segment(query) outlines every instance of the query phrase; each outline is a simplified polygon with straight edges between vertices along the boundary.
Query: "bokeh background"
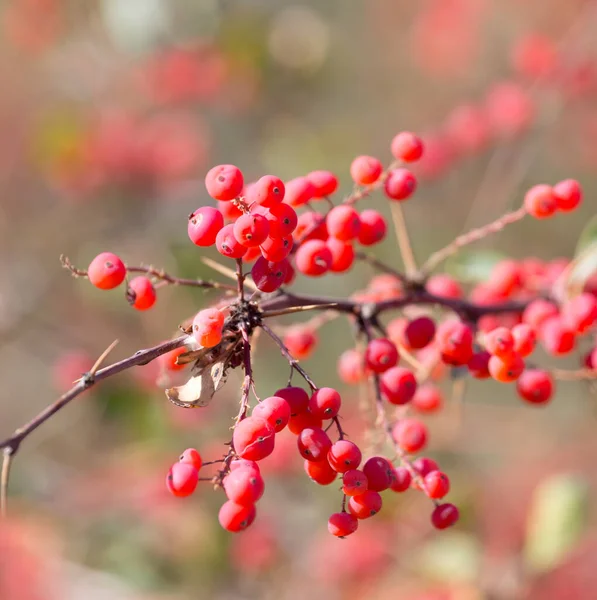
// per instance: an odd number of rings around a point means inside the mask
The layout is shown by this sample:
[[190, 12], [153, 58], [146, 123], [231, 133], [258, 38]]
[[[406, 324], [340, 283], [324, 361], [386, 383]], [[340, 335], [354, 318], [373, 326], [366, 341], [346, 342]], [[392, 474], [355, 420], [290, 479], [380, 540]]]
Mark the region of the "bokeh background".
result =
[[[222, 162], [240, 165], [249, 180], [270, 172], [288, 180], [314, 169], [331, 169], [341, 177], [342, 192], [350, 192], [349, 162], [360, 153], [390, 161], [389, 141], [404, 128], [423, 134], [429, 152], [418, 168], [420, 189], [405, 207], [416, 255], [421, 260], [466, 229], [486, 223], [518, 205], [528, 186], [575, 176], [585, 187], [586, 199], [578, 213], [544, 222], [523, 221], [450, 262], [445, 268], [468, 281], [479, 280], [502, 256], [572, 257], [597, 205], [597, 4], [587, 0], [381, 0], [328, 2], [207, 0], [6, 0], [1, 4], [0, 71], [0, 435], [7, 435], [68, 387], [115, 338], [121, 340], [111, 358], [120, 358], [175, 335], [179, 324], [211, 300], [202, 290], [162, 288], [155, 308], [143, 314], [131, 309], [120, 291], [102, 292], [61, 270], [61, 252], [83, 268], [99, 251], [113, 250], [131, 264], [152, 264], [182, 276], [219, 278], [198, 259], [206, 253], [191, 244], [186, 233], [186, 215], [209, 201], [202, 183], [207, 168]], [[0, 599], [9, 600], [351, 599], [396, 597], [415, 600], [532, 599], [595, 598], [597, 535], [591, 509], [595, 508], [597, 399], [586, 383], [560, 383], [555, 401], [542, 410], [522, 405], [511, 388], [497, 383], [470, 384], [461, 400], [462, 381], [443, 381], [446, 409], [426, 419], [433, 434], [429, 452], [453, 478], [449, 500], [462, 507], [459, 526], [437, 534], [429, 524], [430, 503], [415, 492], [388, 498], [381, 514], [344, 542], [328, 536], [327, 516], [338, 509], [339, 490], [316, 487], [306, 477], [291, 435], [281, 437], [276, 454], [265, 461], [266, 489], [255, 525], [240, 535], [225, 534], [216, 521], [223, 494], [204, 487], [190, 499], [170, 498], [163, 483], [167, 468], [184, 448], [196, 445], [207, 459], [220, 456], [237, 403], [241, 376], [235, 372], [208, 408], [190, 411], [174, 407], [165, 399], [160, 363], [125, 373], [85, 394], [28, 439], [16, 457], [10, 486], [10, 519], [0, 525]], [[316, 353], [303, 363], [319, 383], [337, 386], [336, 359], [352, 342], [345, 322], [325, 324]], [[285, 384], [288, 366], [266, 339], [259, 339], [255, 361], [258, 391], [265, 396]], [[364, 286], [373, 271], [361, 266], [349, 274], [316, 281], [297, 280], [297, 289], [345, 296]], [[358, 391], [342, 387], [348, 415], [345, 428], [357, 439], [368, 427], [358, 413]], [[390, 234], [377, 253], [400, 268], [396, 241]], [[587, 339], [561, 366], [575, 369], [592, 342]], [[386, 211], [382, 197], [371, 202]]]

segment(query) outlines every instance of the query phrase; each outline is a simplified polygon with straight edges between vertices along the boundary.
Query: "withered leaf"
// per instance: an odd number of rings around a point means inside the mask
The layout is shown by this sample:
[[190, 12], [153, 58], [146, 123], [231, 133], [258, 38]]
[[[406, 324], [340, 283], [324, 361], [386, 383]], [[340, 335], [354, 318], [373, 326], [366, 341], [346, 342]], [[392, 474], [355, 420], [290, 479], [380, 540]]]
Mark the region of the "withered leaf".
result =
[[174, 404], [181, 407], [190, 408], [206, 407], [209, 404], [215, 393], [225, 382], [224, 376], [225, 366], [225, 362], [216, 362], [209, 369], [205, 369], [200, 373], [192, 377], [183, 385], [167, 389], [165, 393], [168, 399]]

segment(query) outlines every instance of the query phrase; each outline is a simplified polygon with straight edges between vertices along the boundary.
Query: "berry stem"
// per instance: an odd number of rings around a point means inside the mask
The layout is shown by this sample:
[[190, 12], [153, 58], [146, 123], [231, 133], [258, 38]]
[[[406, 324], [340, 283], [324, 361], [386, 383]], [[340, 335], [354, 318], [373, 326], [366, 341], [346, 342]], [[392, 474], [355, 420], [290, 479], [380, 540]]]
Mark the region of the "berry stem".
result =
[[416, 263], [402, 206], [400, 202], [391, 202], [391, 211], [393, 223], [400, 252], [408, 279], [415, 278], [417, 271]]

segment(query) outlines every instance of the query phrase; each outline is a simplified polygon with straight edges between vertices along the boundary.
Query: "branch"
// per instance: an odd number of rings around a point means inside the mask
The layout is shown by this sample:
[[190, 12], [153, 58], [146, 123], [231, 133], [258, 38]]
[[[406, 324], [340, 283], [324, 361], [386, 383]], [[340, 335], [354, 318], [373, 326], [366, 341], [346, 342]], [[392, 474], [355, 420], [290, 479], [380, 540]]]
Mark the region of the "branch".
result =
[[363, 252], [355, 252], [355, 258], [360, 261], [368, 264], [382, 272], [387, 273], [392, 275], [398, 279], [405, 284], [409, 282], [408, 278], [402, 273], [379, 260], [375, 257]]
[[402, 206], [400, 202], [390, 202], [391, 213], [397, 241], [406, 273], [409, 278], [414, 278], [417, 272], [416, 261], [414, 255]]

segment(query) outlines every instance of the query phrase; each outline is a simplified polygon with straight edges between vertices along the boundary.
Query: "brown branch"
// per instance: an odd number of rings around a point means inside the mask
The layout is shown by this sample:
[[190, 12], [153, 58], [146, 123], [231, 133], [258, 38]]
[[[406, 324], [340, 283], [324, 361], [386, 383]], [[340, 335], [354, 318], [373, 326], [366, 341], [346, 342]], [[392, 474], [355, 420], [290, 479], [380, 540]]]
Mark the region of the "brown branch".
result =
[[402, 206], [400, 202], [390, 202], [391, 213], [397, 241], [407, 277], [414, 278], [417, 272], [416, 261], [414, 255]]
[[360, 261], [370, 265], [375, 268], [382, 272], [393, 275], [399, 280], [405, 284], [409, 282], [408, 278], [402, 273], [379, 260], [375, 257], [363, 252], [355, 252], [355, 258]]

